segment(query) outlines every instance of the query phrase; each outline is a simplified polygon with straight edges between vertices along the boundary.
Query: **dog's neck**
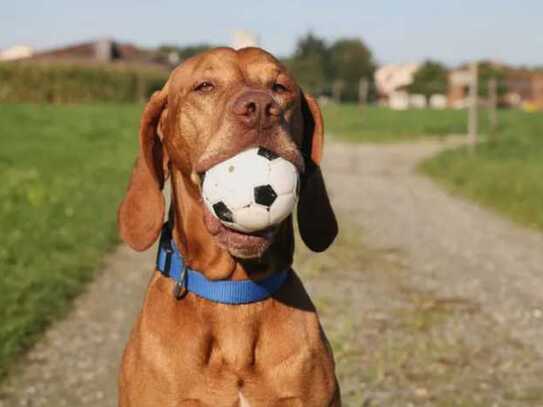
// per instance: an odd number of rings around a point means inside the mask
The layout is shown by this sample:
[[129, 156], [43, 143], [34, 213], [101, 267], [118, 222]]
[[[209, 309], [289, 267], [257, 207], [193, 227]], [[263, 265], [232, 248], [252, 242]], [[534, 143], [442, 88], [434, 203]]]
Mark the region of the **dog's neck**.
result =
[[171, 175], [172, 197], [174, 224], [173, 237], [188, 266], [202, 273], [209, 279], [230, 279], [234, 280], [259, 279], [278, 271], [283, 270], [291, 265], [293, 248], [292, 225], [290, 219], [284, 222], [281, 226], [274, 241], [262, 257], [255, 259], [241, 259], [233, 257], [225, 248], [220, 247], [207, 229], [204, 222], [204, 211], [199, 191], [189, 179], [175, 170]]

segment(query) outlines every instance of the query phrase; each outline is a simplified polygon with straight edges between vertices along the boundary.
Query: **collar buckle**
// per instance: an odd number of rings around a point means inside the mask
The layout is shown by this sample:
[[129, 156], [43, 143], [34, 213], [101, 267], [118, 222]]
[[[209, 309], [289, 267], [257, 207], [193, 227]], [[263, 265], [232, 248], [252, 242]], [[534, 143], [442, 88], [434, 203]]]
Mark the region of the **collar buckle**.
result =
[[179, 278], [176, 282], [173, 290], [173, 294], [176, 300], [180, 300], [185, 297], [185, 296], [188, 292], [187, 285], [187, 268], [185, 264], [183, 264], [183, 267]]

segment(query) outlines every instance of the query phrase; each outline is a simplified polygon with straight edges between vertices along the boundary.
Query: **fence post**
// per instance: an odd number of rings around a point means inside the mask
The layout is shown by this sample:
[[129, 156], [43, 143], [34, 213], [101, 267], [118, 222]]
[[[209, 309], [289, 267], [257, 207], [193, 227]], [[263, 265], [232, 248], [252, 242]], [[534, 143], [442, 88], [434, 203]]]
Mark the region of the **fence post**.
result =
[[369, 82], [367, 78], [361, 78], [359, 82], [358, 94], [358, 98], [360, 106], [363, 107], [367, 104], [368, 95], [369, 91]]
[[491, 78], [488, 82], [488, 88], [489, 110], [490, 134], [491, 139], [495, 139], [495, 133], [497, 129], [497, 106], [498, 102], [497, 87], [497, 78]]
[[468, 143], [470, 151], [473, 152], [476, 145], [478, 141], [478, 109], [478, 62], [473, 62], [470, 66], [470, 76], [469, 99], [468, 127]]

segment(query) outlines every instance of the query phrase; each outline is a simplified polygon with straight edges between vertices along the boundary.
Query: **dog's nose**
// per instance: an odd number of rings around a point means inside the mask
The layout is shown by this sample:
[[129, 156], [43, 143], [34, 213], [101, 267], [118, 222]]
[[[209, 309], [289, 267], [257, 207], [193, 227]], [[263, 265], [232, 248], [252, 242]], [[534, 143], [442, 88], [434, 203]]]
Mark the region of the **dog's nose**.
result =
[[239, 96], [232, 106], [232, 111], [244, 125], [251, 129], [259, 126], [264, 129], [272, 126], [278, 122], [282, 113], [282, 109], [274, 100], [271, 95], [263, 91], [248, 91]]

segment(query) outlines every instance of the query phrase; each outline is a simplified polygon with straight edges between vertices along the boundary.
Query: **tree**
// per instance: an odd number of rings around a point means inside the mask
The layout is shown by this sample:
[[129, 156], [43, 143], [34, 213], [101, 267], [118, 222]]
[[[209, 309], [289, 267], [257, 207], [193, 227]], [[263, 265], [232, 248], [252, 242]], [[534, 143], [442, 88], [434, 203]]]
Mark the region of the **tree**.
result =
[[286, 62], [289, 69], [303, 89], [315, 95], [319, 95], [328, 91], [328, 82], [322, 65], [322, 61], [317, 55], [314, 55], [303, 58], [293, 58]]
[[330, 70], [329, 51], [326, 42], [310, 32], [297, 42], [296, 50], [293, 57], [287, 60], [286, 64], [291, 72], [303, 88], [308, 91], [315, 94], [320, 94], [329, 91]]
[[478, 72], [479, 76], [478, 81], [479, 87], [478, 91], [480, 96], [484, 97], [488, 96], [489, 91], [488, 87], [490, 79], [496, 79], [498, 84], [497, 89], [497, 95], [500, 97], [507, 93], [507, 87], [505, 83], [505, 69], [498, 65], [493, 64], [490, 62], [480, 62], [478, 68]]
[[410, 93], [420, 94], [424, 95], [427, 99], [434, 94], [444, 94], [447, 92], [448, 84], [448, 79], [447, 68], [439, 62], [428, 60], [418, 69], [414, 75], [413, 82], [407, 88]]
[[326, 57], [328, 54], [328, 48], [326, 43], [324, 39], [318, 37], [311, 32], [310, 32], [298, 40], [294, 56], [296, 58], [302, 58], [309, 57], [317, 55], [321, 57]]
[[337, 40], [331, 47], [329, 51], [330, 57], [330, 77], [334, 80], [340, 80], [343, 84], [342, 99], [352, 101], [358, 99], [358, 88], [360, 79], [365, 78], [372, 82], [375, 69], [375, 65], [371, 51], [368, 48], [360, 39], [356, 38], [348, 39]]

